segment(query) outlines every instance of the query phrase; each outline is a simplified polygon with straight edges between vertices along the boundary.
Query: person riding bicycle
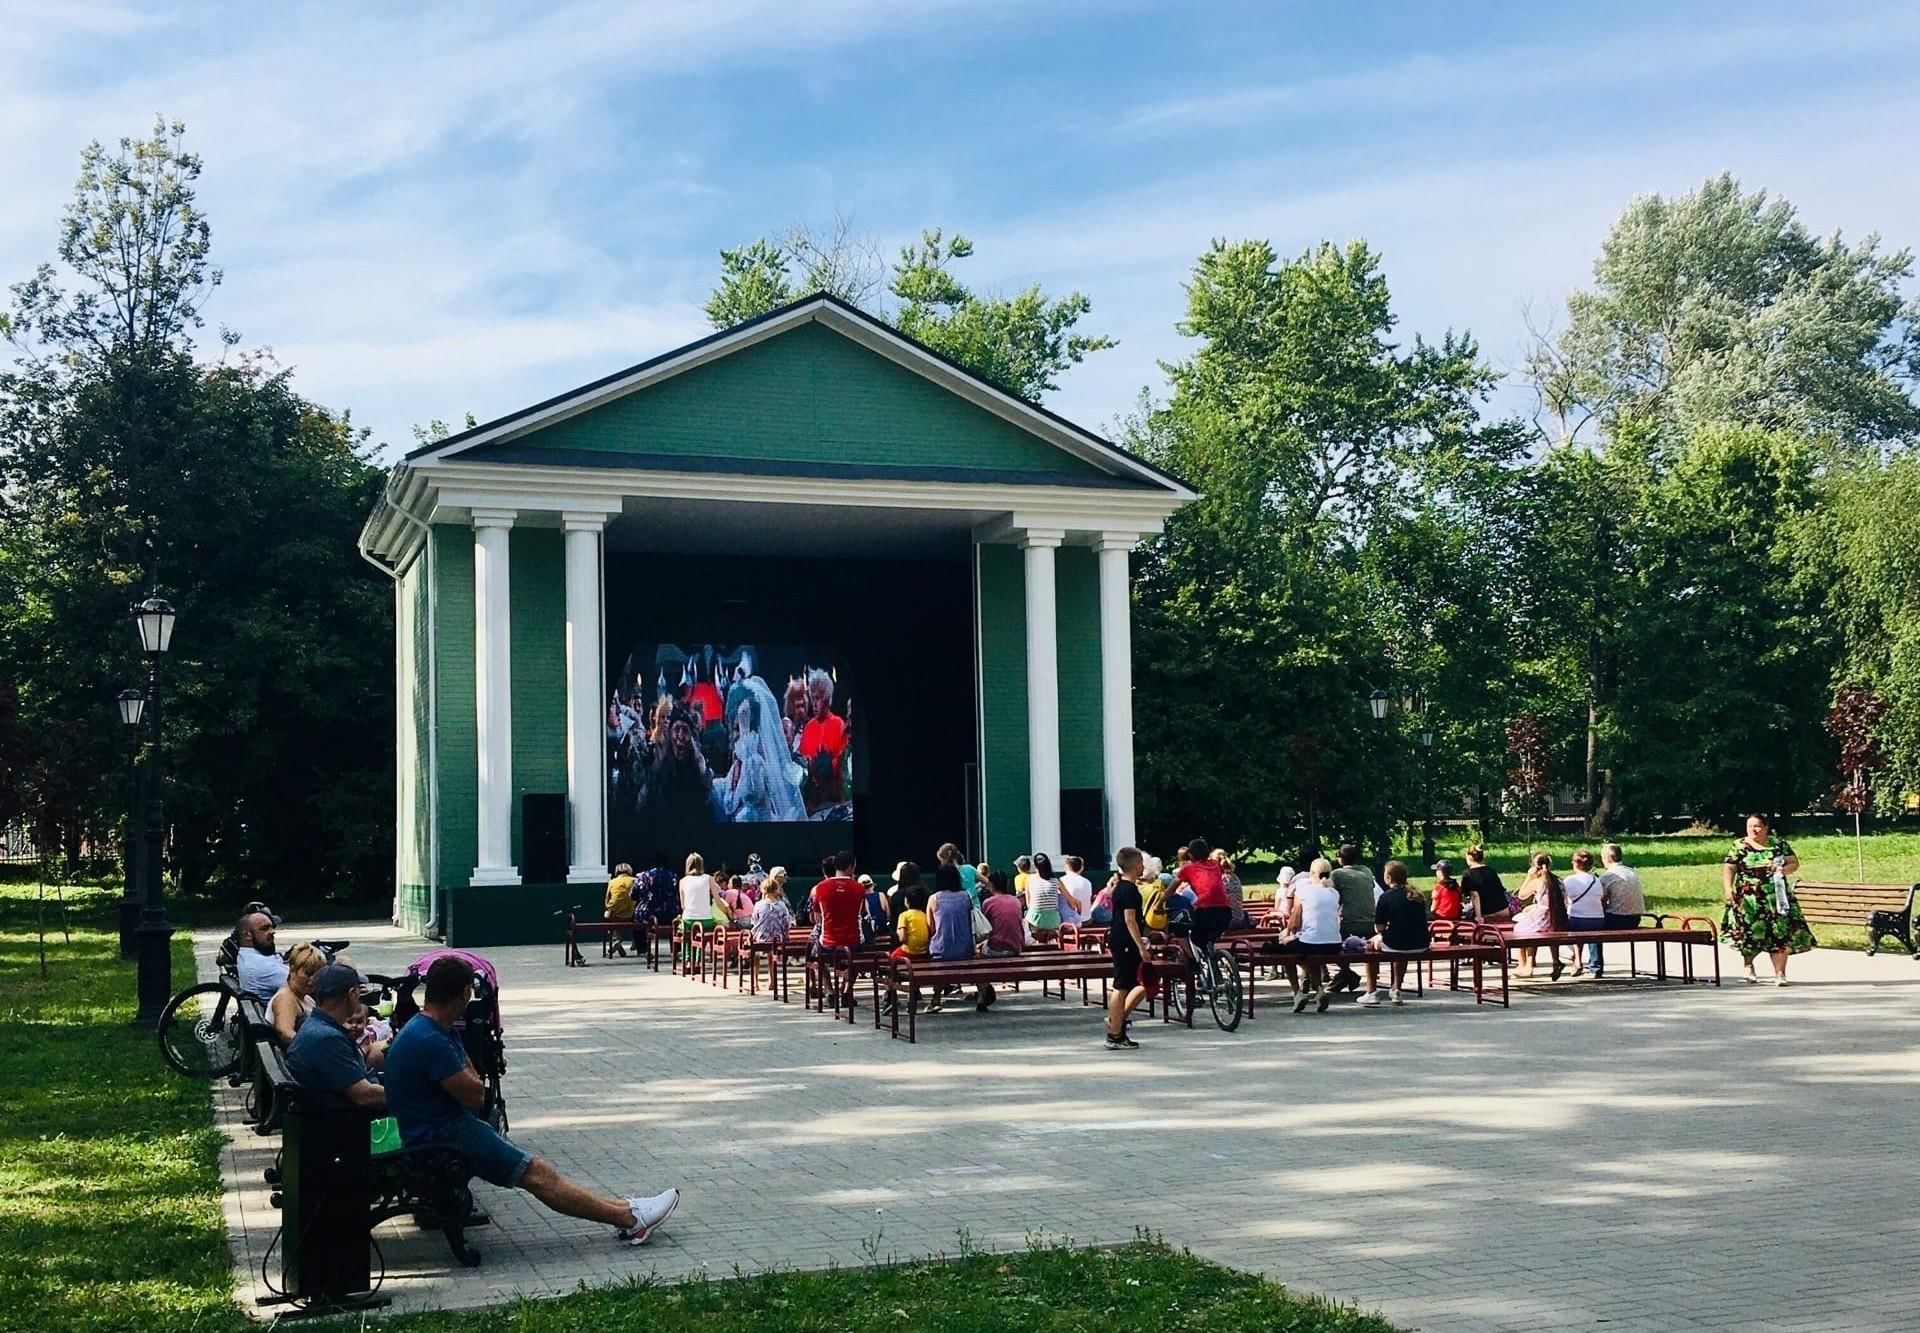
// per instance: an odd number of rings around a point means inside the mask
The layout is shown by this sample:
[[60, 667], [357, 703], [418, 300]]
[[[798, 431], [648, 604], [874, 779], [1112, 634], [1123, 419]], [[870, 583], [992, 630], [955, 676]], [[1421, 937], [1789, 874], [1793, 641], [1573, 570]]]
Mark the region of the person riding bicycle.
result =
[[1176, 884], [1191, 890], [1193, 897], [1191, 930], [1193, 955], [1196, 959], [1223, 935], [1232, 922], [1233, 912], [1220, 864], [1211, 859], [1211, 848], [1204, 839], [1196, 838], [1187, 845], [1188, 860], [1180, 868], [1176, 876]]

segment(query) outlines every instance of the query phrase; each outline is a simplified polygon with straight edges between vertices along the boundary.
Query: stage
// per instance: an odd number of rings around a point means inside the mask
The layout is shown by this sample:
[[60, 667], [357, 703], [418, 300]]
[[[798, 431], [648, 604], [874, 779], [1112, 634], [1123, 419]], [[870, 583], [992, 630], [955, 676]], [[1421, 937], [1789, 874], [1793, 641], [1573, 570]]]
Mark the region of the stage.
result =
[[467, 946], [548, 939], [569, 906], [597, 911], [610, 866], [700, 854], [741, 868], [751, 852], [809, 882], [822, 854], [850, 849], [879, 877], [949, 841], [997, 865], [1025, 852], [1076, 853], [1098, 866], [1133, 835], [1129, 552], [1193, 494], [1186, 486], [1097, 436], [972, 376], [865, 314], [821, 295], [416, 451], [397, 467], [361, 538], [361, 551], [395, 580], [397, 688], [395, 922]]

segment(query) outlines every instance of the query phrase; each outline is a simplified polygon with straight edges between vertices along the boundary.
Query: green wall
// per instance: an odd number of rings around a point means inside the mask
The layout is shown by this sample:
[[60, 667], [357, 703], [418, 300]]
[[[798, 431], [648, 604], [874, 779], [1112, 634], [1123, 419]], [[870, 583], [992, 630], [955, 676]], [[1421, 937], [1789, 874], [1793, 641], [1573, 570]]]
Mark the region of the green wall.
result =
[[437, 682], [439, 862], [438, 882], [443, 886], [468, 884], [477, 859], [477, 756], [474, 657], [475, 626], [472, 529], [466, 525], [434, 525], [436, 599], [436, 659], [433, 671]]
[[[994, 865], [1006, 865], [1030, 848], [1029, 781], [1026, 686], [1026, 622], [1023, 551], [1012, 545], [979, 545], [977, 566], [980, 622], [984, 854]], [[1089, 547], [1062, 547], [1055, 552], [1057, 675], [1059, 698], [1061, 787], [1102, 787], [1103, 773], [1097, 557]], [[1090, 865], [1104, 863], [1109, 848], [1064, 848], [1085, 857]]]
[[1103, 476], [1099, 469], [825, 327], [810, 323], [514, 441], [515, 446], [677, 456], [973, 468], [1022, 472]]

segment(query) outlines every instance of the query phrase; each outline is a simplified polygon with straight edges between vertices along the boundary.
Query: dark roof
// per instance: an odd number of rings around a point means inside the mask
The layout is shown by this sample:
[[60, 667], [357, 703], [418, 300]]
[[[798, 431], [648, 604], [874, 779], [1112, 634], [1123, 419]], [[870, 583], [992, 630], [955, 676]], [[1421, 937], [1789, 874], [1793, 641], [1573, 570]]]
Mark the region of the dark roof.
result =
[[[862, 309], [823, 290], [788, 303], [770, 311], [539, 402], [408, 451], [403, 461], [410, 461], [555, 407], [760, 325], [781, 318], [805, 306], [822, 303], [897, 338], [959, 374], [1112, 451], [1175, 486], [1191, 490], [1191, 486], [1178, 477], [1080, 425], [984, 377]], [[491, 462], [536, 462], [531, 457], [505, 457], [487, 454]], [[770, 472], [776, 470], [760, 462], [755, 471]], [[541, 450], [547, 461], [553, 461], [556, 451]], [[936, 469], [908, 469], [920, 476]], [[882, 476], [887, 474], [869, 470], [858, 475]], [[676, 462], [684, 471], [686, 460], [676, 458]], [[483, 457], [478, 448], [472, 456]]]

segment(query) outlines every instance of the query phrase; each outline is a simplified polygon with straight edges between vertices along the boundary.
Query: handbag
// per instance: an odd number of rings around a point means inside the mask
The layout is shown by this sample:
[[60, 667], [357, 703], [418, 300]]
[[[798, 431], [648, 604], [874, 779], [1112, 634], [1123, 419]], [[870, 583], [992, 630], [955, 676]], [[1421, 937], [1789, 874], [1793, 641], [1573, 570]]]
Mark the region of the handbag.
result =
[[993, 932], [991, 923], [979, 906], [975, 904], [971, 910], [971, 933], [976, 942], [987, 938]]

